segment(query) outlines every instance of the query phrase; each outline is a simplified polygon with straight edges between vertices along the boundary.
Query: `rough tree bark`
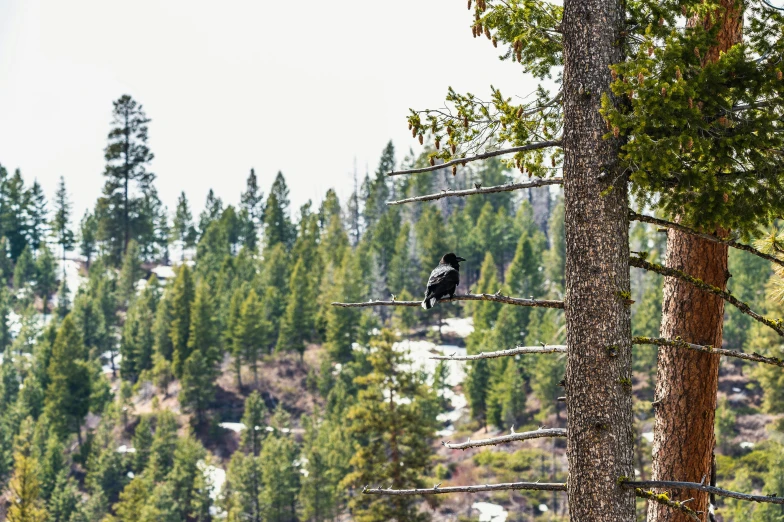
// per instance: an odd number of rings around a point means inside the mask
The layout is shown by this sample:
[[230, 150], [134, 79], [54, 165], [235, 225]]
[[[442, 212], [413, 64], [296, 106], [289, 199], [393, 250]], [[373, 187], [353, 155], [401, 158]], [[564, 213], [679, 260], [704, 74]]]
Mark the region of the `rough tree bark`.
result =
[[[660, 346], [658, 358], [652, 473], [652, 480], [672, 480], [696, 482], [710, 478], [714, 445], [714, 420], [716, 405], [720, 356]], [[720, 297], [700, 291], [688, 283], [674, 278], [665, 278], [663, 294], [662, 337], [673, 339], [679, 337], [688, 342], [719, 347], [722, 343], [724, 302]], [[726, 289], [728, 277], [728, 247], [671, 228], [668, 232], [666, 266], [680, 270], [722, 289]], [[720, 26], [717, 45], [706, 54], [704, 61], [715, 61], [725, 51], [742, 40], [742, 6], [738, 0], [722, 0], [723, 14], [717, 22]], [[690, 519], [684, 514], [652, 501], [648, 507], [648, 522], [685, 522]], [[708, 512], [709, 496], [706, 492], [682, 490], [671, 494], [674, 500], [694, 499], [688, 506], [695, 511]], [[698, 19], [692, 19], [687, 23], [692, 26], [709, 23]], [[710, 232], [721, 237], [728, 235], [725, 229]]]
[[631, 335], [628, 303], [629, 269], [627, 181], [617, 167], [618, 141], [601, 138], [606, 132], [605, 122], [599, 112], [602, 93], [608, 93], [611, 80], [609, 66], [622, 60], [621, 32], [623, 11], [618, 0], [565, 0], [562, 26], [564, 46], [564, 172], [566, 259], [566, 291], [565, 304], [568, 356], [565, 384], [568, 419], [567, 455], [569, 463], [568, 490], [570, 521], [627, 522], [635, 520], [635, 500], [633, 491], [619, 487], [618, 477], [633, 475], [633, 452], [634, 444], [631, 383]]

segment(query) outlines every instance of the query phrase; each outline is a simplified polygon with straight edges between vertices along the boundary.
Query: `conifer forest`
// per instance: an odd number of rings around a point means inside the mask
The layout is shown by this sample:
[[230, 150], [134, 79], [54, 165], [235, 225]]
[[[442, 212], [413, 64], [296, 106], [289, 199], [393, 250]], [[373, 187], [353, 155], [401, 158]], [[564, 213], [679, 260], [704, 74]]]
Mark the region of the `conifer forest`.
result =
[[[776, 0], [466, 0], [452, 6], [464, 15], [465, 33], [538, 88], [504, 93], [485, 75], [486, 91], [476, 94], [449, 88], [445, 98], [398, 116], [412, 141], [379, 143], [376, 164], [353, 174], [353, 180], [295, 208], [289, 189], [304, 181], [280, 171], [244, 170], [245, 188], [229, 200], [210, 190], [205, 201], [189, 201], [185, 191], [167, 206], [157, 190], [165, 173], [156, 170], [156, 116], [140, 94], [119, 92], [106, 111], [101, 195], [84, 211], [73, 203], [82, 181], [64, 175], [50, 193], [20, 165], [0, 164], [0, 479], [0, 519], [12, 522], [448, 522], [592, 522], [784, 522], [784, 4]], [[450, 69], [433, 71], [448, 83]], [[427, 31], [439, 20], [419, 20]], [[422, 53], [407, 60], [435, 60]]]

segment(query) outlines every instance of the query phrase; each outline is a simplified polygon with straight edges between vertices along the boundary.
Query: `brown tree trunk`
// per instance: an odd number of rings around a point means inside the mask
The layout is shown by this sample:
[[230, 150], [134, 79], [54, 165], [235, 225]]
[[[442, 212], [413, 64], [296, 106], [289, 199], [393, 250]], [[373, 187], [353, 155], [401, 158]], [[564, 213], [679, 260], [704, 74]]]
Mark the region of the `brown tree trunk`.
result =
[[568, 417], [567, 455], [569, 464], [568, 492], [570, 520], [577, 522], [628, 522], [636, 520], [634, 491], [619, 486], [619, 477], [632, 476], [634, 444], [631, 383], [631, 334], [628, 301], [630, 284], [629, 269], [627, 180], [618, 170], [618, 140], [601, 138], [606, 132], [605, 122], [599, 112], [602, 94], [610, 91], [610, 66], [622, 60], [621, 29], [624, 13], [618, 0], [565, 0], [562, 26], [564, 45], [564, 173], [566, 261], [565, 277], [566, 285], [565, 305], [568, 353], [565, 383]]
[[[698, 482], [710, 479], [714, 444], [714, 417], [716, 405], [720, 356], [665, 347], [659, 348], [655, 403], [655, 419], [652, 468], [652, 480], [673, 480]], [[661, 336], [672, 339], [679, 337], [688, 342], [719, 347], [722, 343], [724, 301], [720, 298], [697, 289], [688, 283], [667, 277], [664, 284]], [[728, 277], [728, 247], [674, 230], [668, 230], [666, 266], [683, 271], [719, 288], [725, 289]], [[705, 54], [704, 62], [714, 61], [742, 38], [742, 7], [738, 0], [721, 0], [725, 10], [715, 23], [720, 24], [717, 46]], [[648, 508], [648, 521], [653, 522], [688, 522], [688, 516], [652, 501]], [[707, 493], [683, 489], [670, 494], [674, 500], [695, 499], [688, 505], [692, 510], [708, 512], [709, 499]], [[691, 19], [689, 25], [710, 24], [710, 21]], [[716, 235], [727, 235], [727, 230], [715, 230]]]

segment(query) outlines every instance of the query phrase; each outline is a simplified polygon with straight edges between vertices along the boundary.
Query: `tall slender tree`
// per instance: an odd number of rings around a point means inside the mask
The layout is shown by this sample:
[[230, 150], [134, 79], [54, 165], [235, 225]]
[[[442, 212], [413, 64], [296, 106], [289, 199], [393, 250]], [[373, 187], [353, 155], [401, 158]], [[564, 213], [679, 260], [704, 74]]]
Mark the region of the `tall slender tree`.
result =
[[65, 263], [66, 253], [74, 248], [75, 241], [74, 234], [70, 227], [70, 223], [72, 207], [66, 188], [64, 177], [61, 176], [55, 198], [55, 209], [53, 218], [51, 224], [51, 229], [57, 243], [61, 247], [62, 270], [65, 275]]
[[106, 167], [104, 174], [106, 181], [98, 207], [103, 239], [109, 245], [109, 252], [115, 262], [119, 263], [134, 235], [134, 228], [139, 222], [140, 195], [148, 193], [156, 176], [147, 169], [154, 156], [147, 144], [149, 119], [141, 106], [130, 95], [123, 95], [113, 103], [111, 130], [108, 135], [108, 144], [105, 150]]

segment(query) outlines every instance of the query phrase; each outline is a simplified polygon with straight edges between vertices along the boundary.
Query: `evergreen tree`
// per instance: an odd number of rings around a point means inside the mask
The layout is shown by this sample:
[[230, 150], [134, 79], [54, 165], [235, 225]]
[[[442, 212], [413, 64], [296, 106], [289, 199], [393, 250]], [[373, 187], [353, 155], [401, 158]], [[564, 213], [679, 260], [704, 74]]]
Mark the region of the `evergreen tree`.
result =
[[144, 471], [150, 459], [152, 445], [153, 441], [152, 424], [150, 415], [142, 415], [135, 429], [132, 440], [132, 444], [135, 451], [133, 458], [133, 468], [135, 473], [139, 474]]
[[271, 188], [265, 205], [264, 220], [265, 251], [281, 243], [284, 247], [289, 248], [293, 243], [295, 233], [294, 228], [290, 220], [289, 205], [289, 191], [284, 177], [281, 172], [278, 172]]
[[141, 372], [152, 368], [155, 339], [154, 332], [154, 324], [158, 299], [158, 292], [156, 279], [154, 275], [150, 282], [137, 299], [133, 301], [127, 313], [120, 340], [121, 372], [125, 379], [135, 382]]
[[35, 263], [35, 286], [36, 294], [42, 299], [42, 311], [45, 316], [48, 312], [49, 298], [57, 287], [56, 261], [51, 251], [45, 243], [40, 246]]
[[205, 449], [195, 438], [189, 435], [178, 439], [174, 455], [174, 464], [171, 472], [167, 478], [172, 486], [172, 495], [176, 501], [176, 509], [181, 520], [192, 520], [196, 522], [206, 522], [209, 518], [205, 510], [209, 506], [208, 487], [204, 475], [202, 465], [207, 455]]
[[[373, 343], [374, 350], [369, 355], [372, 371], [368, 375], [357, 377], [355, 382], [360, 388], [356, 404], [350, 408], [347, 417], [350, 433], [363, 442], [351, 459], [352, 472], [343, 479], [342, 487], [361, 487], [368, 484], [388, 484], [392, 489], [423, 488], [422, 475], [430, 469], [432, 451], [430, 440], [435, 430], [436, 399], [418, 375], [403, 370], [404, 356], [391, 348], [395, 337], [387, 331]], [[349, 501], [356, 520], [364, 522], [394, 520], [416, 521], [429, 519], [428, 515], [419, 511], [416, 500], [410, 497], [391, 497], [356, 495]]]
[[32, 253], [29, 246], [25, 246], [20, 255], [18, 256], [14, 270], [13, 279], [15, 289], [22, 289], [26, 283], [30, 283], [34, 280], [36, 268]]
[[40, 497], [40, 481], [38, 475], [38, 462], [32, 457], [19, 453], [15, 456], [14, 475], [9, 484], [10, 507], [8, 508], [7, 517], [8, 522], [46, 522], [47, 514]]
[[133, 193], [147, 194], [151, 188], [155, 175], [147, 169], [154, 156], [147, 145], [149, 121], [142, 106], [126, 94], [113, 102], [112, 126], [108, 136], [108, 144], [105, 150], [106, 168], [104, 174], [106, 181], [98, 207], [98, 212], [102, 238], [107, 244], [109, 254], [118, 264], [127, 250], [129, 243], [134, 237], [134, 230], [145, 216], [140, 216], [139, 209], [142, 200]]
[[114, 504], [119, 498], [120, 493], [127, 482], [126, 466], [124, 454], [118, 452], [113, 432], [116, 427], [117, 411], [107, 408], [98, 427], [95, 431], [89, 446], [89, 455], [87, 461], [87, 474], [85, 478], [85, 485], [92, 495], [99, 495], [103, 496], [108, 506]]
[[47, 204], [43, 190], [40, 184], [35, 180], [32, 185], [25, 195], [26, 224], [28, 239], [28, 243], [34, 251], [38, 250], [44, 242], [48, 232], [47, 228], [49, 222]]
[[[355, 309], [340, 310], [330, 305], [326, 310], [326, 348], [332, 360], [343, 363], [348, 362], [351, 358], [352, 346], [357, 337], [357, 329], [361, 312]], [[335, 300], [342, 299], [357, 301], [361, 299], [360, 277], [358, 263], [358, 256], [350, 251], [346, 251], [343, 258], [342, 264], [334, 273], [331, 290]]]
[[154, 352], [166, 360], [171, 361], [173, 354], [173, 349], [172, 338], [170, 334], [172, 319], [172, 310], [171, 299], [172, 291], [169, 289], [163, 293], [156, 308], [155, 317], [152, 331], [154, 346]]
[[501, 429], [520, 425], [525, 419], [526, 396], [524, 392], [525, 383], [516, 362], [511, 360], [499, 365], [496, 371], [496, 376], [489, 392], [487, 401], [488, 405], [487, 417], [491, 423]]
[[419, 254], [419, 263], [421, 267], [419, 277], [421, 281], [427, 281], [431, 270], [438, 262], [443, 255], [448, 252], [445, 240], [446, 236], [442, 219], [439, 211], [435, 207], [429, 206], [424, 209], [420, 218], [415, 225], [415, 232]]
[[73, 249], [75, 242], [73, 231], [69, 228], [72, 210], [72, 206], [67, 193], [64, 178], [61, 176], [56, 194], [55, 205], [55, 212], [51, 224], [52, 233], [61, 249], [63, 266], [63, 270], [65, 270], [64, 265], [67, 252]]
[[87, 210], [83, 216], [80, 223], [79, 234], [79, 246], [80, 254], [85, 257], [88, 269], [96, 252], [97, 246], [98, 227], [97, 218]]
[[252, 250], [255, 250], [258, 240], [258, 230], [263, 221], [264, 213], [264, 194], [259, 190], [258, 181], [254, 170], [252, 167], [246, 183], [246, 189], [241, 195], [241, 212], [243, 227], [243, 236], [245, 246]]
[[255, 291], [251, 289], [241, 306], [239, 320], [236, 327], [235, 344], [242, 360], [251, 366], [253, 373], [255, 386], [259, 387], [258, 370], [258, 362], [261, 357], [263, 347], [267, 344], [270, 331], [270, 325], [263, 315], [262, 305]]
[[470, 406], [472, 418], [479, 421], [483, 426], [487, 426], [488, 397], [490, 390], [491, 375], [488, 359], [478, 359], [470, 364], [467, 368], [467, 372], [465, 384], [467, 391], [467, 398]]
[[179, 243], [182, 250], [181, 260], [184, 260], [184, 249], [195, 246], [196, 232], [192, 221], [193, 219], [184, 190], [179, 196], [171, 230], [171, 240]]
[[180, 265], [172, 287], [169, 291], [171, 321], [169, 333], [172, 345], [172, 369], [175, 376], [181, 377], [184, 363], [190, 352], [189, 341], [191, 314], [191, 307], [194, 297], [194, 285], [191, 272], [187, 265]]
[[299, 471], [294, 464], [297, 458], [296, 446], [290, 438], [283, 436], [274, 436], [267, 439], [264, 444], [259, 459], [259, 464], [262, 472], [261, 509], [264, 515], [263, 520], [271, 522], [293, 522], [297, 520], [296, 511], [296, 502], [299, 489]]
[[210, 288], [201, 281], [197, 286], [194, 299], [191, 306], [190, 330], [188, 338], [186, 357], [197, 351], [201, 353], [205, 363], [209, 369], [208, 374], [211, 380], [216, 377], [222, 353], [220, 347], [220, 339], [216, 317], [216, 312]]
[[63, 319], [71, 310], [70, 294], [70, 290], [67, 284], [67, 279], [63, 278], [60, 282], [57, 294], [57, 306], [55, 310], [55, 314], [59, 319]]
[[81, 441], [80, 427], [89, 408], [90, 390], [90, 371], [87, 361], [87, 352], [73, 318], [69, 315], [62, 322], [53, 345], [51, 359], [48, 370], [49, 384], [46, 390], [45, 401], [45, 411], [52, 425], [52, 429], [61, 436], [75, 432]]
[[253, 455], [238, 451], [233, 454], [228, 467], [225, 500], [228, 522], [262, 522], [263, 516], [261, 503], [262, 473], [260, 459]]
[[13, 176], [3, 181], [3, 205], [1, 217], [3, 235], [7, 238], [9, 254], [12, 260], [16, 261], [28, 244], [27, 205], [29, 201], [20, 170], [16, 169]]
[[202, 235], [204, 234], [211, 223], [219, 218], [223, 211], [223, 203], [221, 199], [217, 197], [212, 189], [210, 189], [207, 196], [204, 209], [199, 217], [199, 230]]
[[128, 303], [131, 299], [135, 297], [137, 284], [144, 274], [142, 268], [140, 249], [138, 244], [135, 240], [131, 240], [128, 244], [123, 259], [117, 286], [117, 295], [121, 303]]
[[156, 417], [155, 430], [150, 451], [150, 460], [147, 468], [156, 482], [162, 481], [170, 472], [174, 464], [174, 457], [176, 446], [178, 439], [178, 427], [175, 415], [170, 410], [164, 410], [157, 413]]
[[201, 425], [205, 420], [205, 414], [214, 397], [213, 372], [201, 351], [196, 349], [188, 357], [182, 370], [180, 400], [185, 410], [194, 414], [196, 424]]
[[69, 477], [67, 470], [64, 470], [58, 475], [54, 491], [47, 505], [49, 516], [48, 522], [80, 522], [84, 520], [83, 513], [81, 509], [82, 499], [82, 494], [79, 490], [77, 482], [73, 477]]
[[244, 413], [241, 421], [245, 426], [246, 429], [241, 432], [240, 447], [246, 452], [256, 457], [260, 454], [263, 438], [264, 415], [265, 407], [262, 397], [257, 391], [253, 391], [245, 400]]
[[289, 295], [285, 313], [282, 317], [277, 347], [281, 351], [294, 351], [300, 354], [300, 358], [304, 357], [305, 346], [313, 327], [310, 311], [312, 303], [312, 298], [310, 294], [309, 271], [300, 258], [295, 265], [290, 280]]

